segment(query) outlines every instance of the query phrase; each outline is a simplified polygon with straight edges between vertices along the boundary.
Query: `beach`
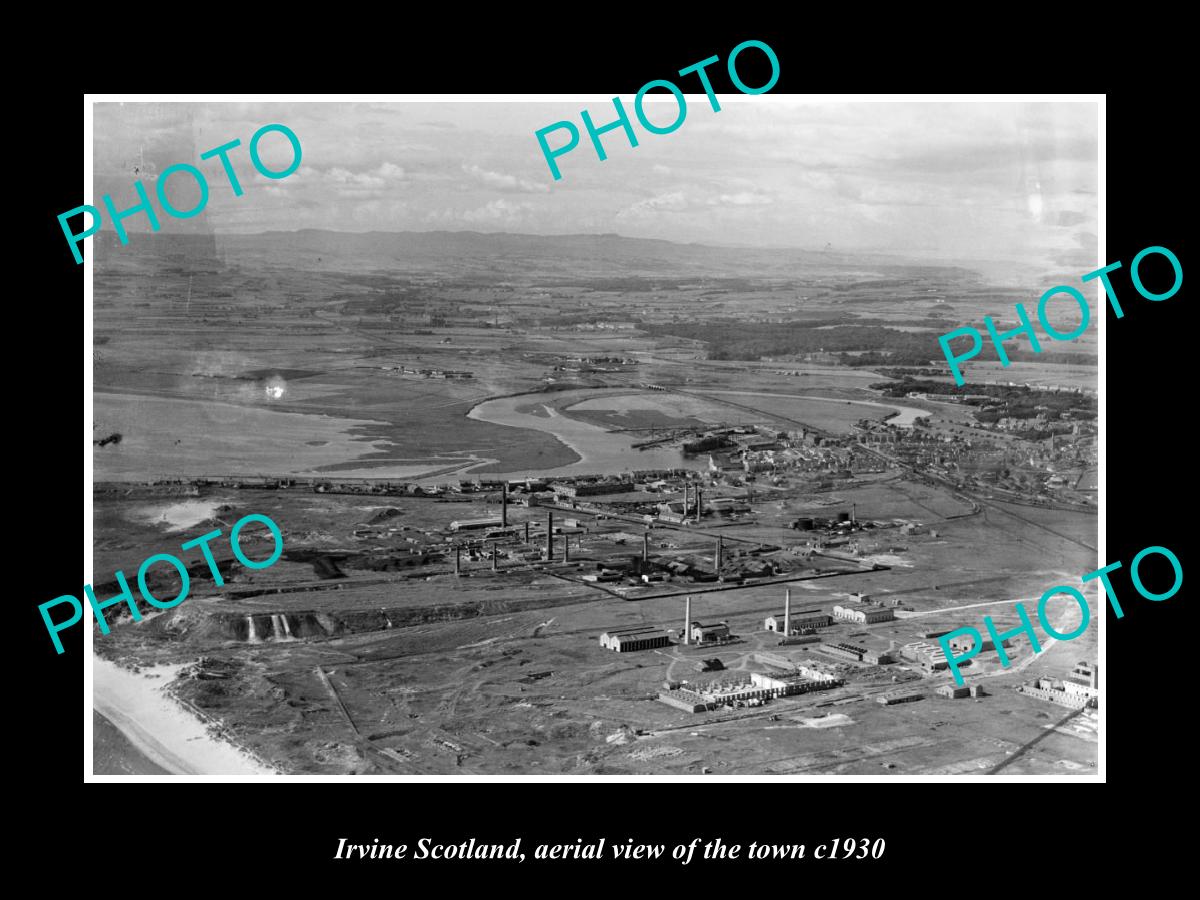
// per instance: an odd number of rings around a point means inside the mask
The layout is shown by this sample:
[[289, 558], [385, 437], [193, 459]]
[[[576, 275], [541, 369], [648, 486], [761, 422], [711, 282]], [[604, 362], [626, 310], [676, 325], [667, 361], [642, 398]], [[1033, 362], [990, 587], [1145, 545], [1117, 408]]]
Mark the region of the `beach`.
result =
[[128, 748], [102, 723], [94, 736], [94, 774], [259, 775], [273, 775], [275, 771], [244, 754], [232, 744], [211, 735], [206, 725], [163, 690], [185, 665], [148, 667], [138, 674], [98, 657], [93, 657], [93, 708], [128, 744]]

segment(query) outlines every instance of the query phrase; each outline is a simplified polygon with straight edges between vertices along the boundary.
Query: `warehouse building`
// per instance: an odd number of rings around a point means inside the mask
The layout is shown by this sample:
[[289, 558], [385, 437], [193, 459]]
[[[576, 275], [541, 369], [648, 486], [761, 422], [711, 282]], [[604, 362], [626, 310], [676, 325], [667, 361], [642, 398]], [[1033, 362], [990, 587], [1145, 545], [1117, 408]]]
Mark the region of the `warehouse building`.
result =
[[720, 681], [694, 685], [682, 684], [660, 691], [658, 699], [668, 705], [693, 713], [712, 710], [734, 704], [757, 705], [777, 698], [833, 688], [843, 684], [842, 680], [820, 670], [805, 666], [798, 666], [793, 671], [765, 673], [751, 672], [748, 681]]
[[[950, 644], [951, 648], [956, 654], [969, 651], [976, 643], [974, 638], [969, 635], [961, 635], [950, 639]], [[994, 651], [995, 647], [993, 641], [985, 638], [980, 638], [980, 652], [985, 652]], [[1005, 639], [1001, 644], [1006, 648], [1011, 647], [1011, 640]]]
[[835, 618], [859, 624], [873, 624], [895, 620], [894, 610], [889, 608], [873, 609], [853, 609], [839, 606], [835, 606], [832, 611]]
[[863, 647], [847, 643], [825, 644], [821, 649], [829, 653], [848, 659], [861, 662], [868, 651]]
[[950, 699], [958, 699], [968, 697], [971, 693], [971, 688], [965, 686], [960, 686], [948, 684], [937, 688], [936, 693], [940, 696], [946, 697]]
[[1097, 665], [1082, 660], [1075, 667], [1064, 679], [1064, 686], [1071, 685], [1086, 689], [1093, 697], [1099, 694]]
[[1057, 685], [1049, 678], [1040, 678], [1031, 685], [1022, 685], [1017, 688], [1018, 692], [1042, 700], [1075, 709], [1095, 707], [1099, 704], [1097, 697], [1081, 686], [1067, 682]]
[[691, 622], [690, 627], [691, 642], [697, 644], [726, 642], [732, 639], [728, 624], [724, 622], [709, 624], [705, 624], [698, 622]]
[[478, 519], [451, 521], [450, 526], [451, 531], [473, 530], [487, 528], [498, 528], [502, 526], [502, 518], [498, 516]]
[[[833, 617], [827, 613], [815, 612], [801, 612], [791, 616], [790, 626], [792, 634], [796, 634], [808, 629], [829, 627], [833, 625]], [[781, 633], [784, 631], [784, 616], [778, 615], [773, 615], [766, 618], [764, 624], [765, 630]]]
[[918, 701], [924, 699], [924, 695], [915, 691], [909, 691], [905, 692], [895, 692], [883, 695], [877, 698], [877, 702], [886, 706]]
[[618, 652], [629, 652], [669, 646], [671, 642], [668, 633], [660, 629], [647, 626], [631, 626], [623, 628], [610, 629], [599, 636], [599, 642], [602, 647]]
[[[924, 641], [917, 641], [904, 645], [901, 649], [901, 656], [906, 659], [917, 662], [929, 671], [940, 671], [948, 668], [948, 662], [941, 646]], [[970, 660], [960, 660], [957, 664], [960, 668], [970, 664]]]

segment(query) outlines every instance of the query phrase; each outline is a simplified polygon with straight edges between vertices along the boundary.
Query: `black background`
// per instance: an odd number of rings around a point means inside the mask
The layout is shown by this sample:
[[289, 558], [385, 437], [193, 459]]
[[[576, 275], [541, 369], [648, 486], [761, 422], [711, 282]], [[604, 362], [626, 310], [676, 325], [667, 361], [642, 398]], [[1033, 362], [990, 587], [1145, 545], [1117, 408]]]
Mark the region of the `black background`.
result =
[[[55, 216], [82, 203], [80, 164], [83, 94], [63, 76], [23, 102], [38, 139], [26, 152], [21, 211], [8, 233], [10, 263], [28, 276], [11, 300], [9, 450], [18, 466], [29, 454], [33, 473], [13, 473], [9, 513], [21, 552], [9, 565], [20, 574], [8, 623], [19, 629], [22, 656], [10, 666], [8, 744], [21, 752], [9, 769], [23, 795], [18, 826], [37, 838], [82, 831], [87, 847], [54, 849], [54, 860], [105, 861], [97, 875], [169, 876], [168, 889], [193, 875], [216, 891], [226, 884], [354, 888], [366, 876], [398, 890], [479, 880], [491, 887], [511, 878], [556, 891], [640, 889], [648, 875], [706, 886], [734, 873], [749, 890], [804, 890], [826, 882], [840, 891], [860, 886], [860, 878], [915, 890], [972, 890], [1007, 876], [1015, 890], [1032, 889], [1017, 870], [1075, 871], [1119, 843], [1124, 854], [1144, 842], [1172, 842], [1153, 810], [1185, 786], [1191, 755], [1180, 743], [1193, 689], [1183, 670], [1191, 639], [1185, 621], [1187, 587], [1162, 604], [1142, 600], [1127, 581], [1130, 558], [1148, 544], [1169, 546], [1189, 572], [1184, 517], [1195, 472], [1185, 288], [1161, 304], [1140, 299], [1128, 281], [1128, 263], [1144, 246], [1165, 245], [1187, 266], [1182, 222], [1191, 187], [1184, 166], [1181, 99], [1174, 95], [1169, 70], [1181, 58], [1135, 23], [1118, 35], [1083, 33], [1077, 23], [1046, 21], [1001, 27], [908, 18], [864, 32], [866, 11], [845, 11], [855, 18], [738, 24], [685, 12], [702, 23], [686, 33], [630, 23], [590, 30], [553, 9], [540, 13], [546, 33], [517, 40], [471, 13], [462, 14], [490, 34], [471, 38], [420, 25], [365, 40], [366, 25], [331, 24], [326, 35], [227, 34], [217, 27], [196, 37], [213, 51], [184, 64], [113, 63], [88, 75], [88, 91], [290, 91], [600, 93], [630, 98], [642, 84], [715, 54], [723, 61], [709, 69], [717, 94], [733, 93], [722, 64], [731, 48], [749, 37], [766, 41], [778, 54], [782, 75], [771, 93], [912, 92], [1107, 92], [1107, 260], [1125, 262], [1114, 277], [1126, 314], [1120, 321], [1107, 311], [1107, 560], [1126, 563], [1113, 577], [1127, 616], [1107, 619], [1107, 785], [837, 783], [412, 783], [244, 785], [82, 784], [82, 640], [78, 628], [63, 635], [68, 652], [56, 657], [35, 607], [49, 598], [81, 591], [80, 454], [90, 451], [90, 422], [80, 429], [80, 355], [90, 365], [90, 345], [78, 326], [83, 282]], [[350, 866], [330, 862], [337, 840], [413, 844], [424, 835], [446, 844], [463, 840], [571, 843], [577, 838], [674, 844], [695, 838], [813, 844], [836, 837], [886, 837], [886, 858], [873, 864], [637, 865], [603, 881], [579, 878], [603, 863], [441, 866], [384, 862]], [[765, 82], [751, 50], [739, 58], [739, 71], [750, 86]], [[1050, 890], [1082, 889], [1082, 884], [1056, 880]], [[585, 15], [610, 23], [613, 13], [600, 8]], [[113, 34], [114, 46], [137, 40]]]

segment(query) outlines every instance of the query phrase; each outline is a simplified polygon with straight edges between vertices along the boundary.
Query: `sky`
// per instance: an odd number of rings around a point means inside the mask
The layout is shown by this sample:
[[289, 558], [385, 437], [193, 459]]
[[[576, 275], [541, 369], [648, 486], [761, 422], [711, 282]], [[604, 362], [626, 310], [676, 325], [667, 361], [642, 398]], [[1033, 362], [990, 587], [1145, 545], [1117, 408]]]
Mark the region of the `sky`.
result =
[[[579, 116], [587, 108], [598, 127], [617, 117], [611, 98], [553, 99], [535, 102], [99, 103], [94, 108], [94, 206], [108, 192], [119, 210], [137, 203], [133, 182], [140, 178], [153, 198], [156, 175], [177, 162], [195, 165], [205, 173], [211, 194], [204, 212], [186, 221], [159, 214], [165, 230], [235, 233], [316, 228], [345, 231], [468, 231], [546, 234], [607, 233], [708, 244], [874, 251], [938, 260], [1016, 260], [1088, 272], [1097, 258], [1097, 112], [1096, 103], [909, 103], [819, 102], [791, 95], [719, 96], [719, 113], [700, 95], [688, 95], [684, 123], [670, 135], [651, 134], [636, 121], [632, 97], [622, 97], [640, 144], [632, 148], [621, 128], [601, 136], [609, 159], [599, 161]], [[272, 181], [253, 170], [247, 146], [258, 127], [279, 122], [294, 130], [302, 146], [301, 165], [287, 178]], [[566, 119], [580, 129], [580, 145], [557, 159], [563, 178], [555, 181], [535, 137], [536, 131]], [[218, 159], [199, 160], [200, 153], [237, 138], [242, 144], [229, 154], [246, 193], [235, 197]], [[282, 170], [292, 159], [287, 139], [272, 132], [259, 145], [265, 166]], [[659, 91], [644, 106], [651, 122], [666, 126], [679, 114], [674, 98]], [[199, 196], [187, 173], [171, 176], [168, 197], [177, 208], [187, 209]], [[144, 215], [126, 220], [129, 230], [148, 230]], [[561, 129], [547, 138], [555, 148], [568, 137]]]

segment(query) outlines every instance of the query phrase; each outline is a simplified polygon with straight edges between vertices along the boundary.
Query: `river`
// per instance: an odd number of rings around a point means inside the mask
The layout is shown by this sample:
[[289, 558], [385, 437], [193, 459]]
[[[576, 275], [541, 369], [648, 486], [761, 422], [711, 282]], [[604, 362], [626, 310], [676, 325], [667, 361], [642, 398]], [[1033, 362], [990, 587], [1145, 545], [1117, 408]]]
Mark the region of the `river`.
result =
[[[641, 470], [680, 468], [703, 471], [707, 468], [707, 453], [688, 459], [680, 450], [669, 447], [652, 447], [640, 451], [631, 445], [645, 437], [639, 432], [616, 432], [563, 415], [549, 403], [538, 403], [536, 395], [529, 394], [487, 400], [477, 405], [468, 413], [468, 417], [491, 423], [551, 433], [583, 458], [578, 462], [557, 468], [489, 474], [489, 477], [510, 478], [592, 474], [615, 475]], [[896, 413], [888, 422], [902, 426], [910, 426], [919, 418], [932, 415], [926, 410], [871, 401], [789, 394], [766, 395], [761, 392], [710, 390], [702, 393], [720, 403], [716, 396], [752, 396], [760, 401], [769, 396], [841, 405], [849, 403], [889, 410]], [[551, 396], [555, 404], [566, 407], [590, 397], [587, 408], [619, 410], [638, 407], [637, 398], [647, 396], [626, 390], [614, 391], [612, 395], [599, 394], [594, 390], [562, 391]]]
[[[470, 418], [497, 424], [536, 430], [552, 434], [582, 457], [580, 462], [546, 470], [488, 474], [492, 478], [519, 478], [532, 475], [539, 477], [561, 475], [592, 474], [614, 475], [641, 470], [680, 468], [703, 470], [707, 468], [707, 454], [689, 459], [679, 450], [668, 447], [653, 447], [643, 450], [634, 449], [631, 444], [646, 438], [637, 432], [611, 432], [602, 427], [565, 416], [548, 404], [538, 404], [535, 394], [494, 399], [478, 404], [468, 414]], [[575, 398], [594, 397], [596, 390], [576, 392], [563, 392], [553, 395], [555, 403], [574, 402]], [[530, 407], [543, 414], [520, 411], [517, 407]]]

